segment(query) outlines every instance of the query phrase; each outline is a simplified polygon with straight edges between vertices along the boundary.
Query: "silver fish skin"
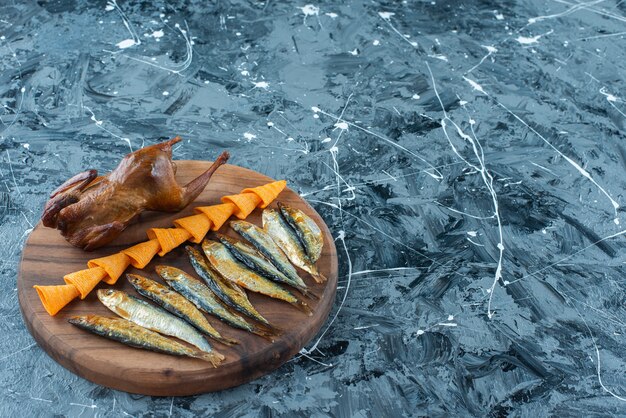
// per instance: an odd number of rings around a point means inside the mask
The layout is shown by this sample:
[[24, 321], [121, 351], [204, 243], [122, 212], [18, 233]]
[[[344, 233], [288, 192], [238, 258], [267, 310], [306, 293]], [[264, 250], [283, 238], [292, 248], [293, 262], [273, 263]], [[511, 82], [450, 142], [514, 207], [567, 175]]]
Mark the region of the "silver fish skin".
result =
[[217, 234], [219, 241], [228, 248], [232, 255], [249, 268], [262, 276], [270, 279], [276, 282], [284, 283], [294, 287], [304, 294], [314, 296], [309, 291], [305, 283], [301, 280], [295, 281], [286, 276], [280, 271], [269, 261], [253, 247], [243, 242], [221, 234]]
[[[212, 267], [205, 256], [197, 250], [190, 246], [186, 246], [185, 248], [189, 256], [190, 262], [197, 273], [222, 301], [230, 307], [238, 312], [263, 324], [267, 327], [273, 328], [268, 320], [262, 316], [250, 302], [245, 291], [237, 284], [225, 278]], [[205, 239], [202, 246], [208, 241]]]
[[297, 271], [293, 266], [286, 255], [277, 245], [273, 240], [271, 236], [267, 234], [264, 230], [253, 224], [246, 221], [231, 221], [229, 224], [233, 229], [248, 241], [253, 244], [259, 252], [263, 255], [281, 272], [295, 282], [303, 282], [302, 278], [300, 278]]
[[323, 246], [323, 235], [321, 230], [314, 220], [300, 210], [286, 205], [278, 201], [277, 205], [284, 220], [292, 227], [303, 246], [311, 262], [315, 263], [319, 258], [321, 254]]
[[262, 217], [263, 227], [266, 233], [271, 236], [272, 240], [282, 249], [292, 263], [296, 266], [308, 272], [314, 278], [316, 282], [320, 283], [326, 280], [324, 276], [320, 274], [316, 267], [306, 254], [304, 249], [295, 234], [291, 228], [277, 211], [273, 209], [266, 208], [263, 212]]
[[97, 295], [100, 301], [108, 308], [123, 318], [143, 327], [160, 333], [178, 338], [195, 346], [202, 351], [209, 352], [214, 350], [197, 330], [186, 322], [160, 308], [154, 306], [125, 292], [113, 289], [99, 289]]
[[202, 248], [207, 258], [214, 269], [224, 278], [234, 283], [251, 291], [263, 294], [264, 295], [287, 302], [309, 315], [313, 313], [307, 304], [279, 285], [257, 274], [238, 261], [222, 243], [205, 239], [202, 244]]
[[198, 358], [209, 362], [216, 368], [225, 357], [216, 351], [209, 352], [205, 352], [188, 347], [170, 338], [163, 336], [158, 333], [135, 324], [125, 319], [105, 317], [97, 315], [83, 315], [71, 317], [68, 322], [80, 328], [112, 340], [117, 341], [129, 346], [168, 354]]
[[232, 312], [220, 302], [214, 292], [203, 283], [192, 277], [182, 270], [168, 266], [156, 266], [157, 273], [175, 290], [185, 297], [200, 309], [217, 317], [224, 322], [234, 327], [248, 331], [264, 337], [267, 337], [272, 335], [268, 330], [264, 330], [257, 326], [249, 323], [242, 317]]
[[189, 323], [208, 336], [224, 344], [230, 345], [238, 343], [237, 342], [224, 337], [214, 328], [200, 310], [197, 309], [195, 305], [182, 295], [168, 287], [148, 278], [134, 274], [126, 274], [126, 276], [133, 287], [143, 296], [153, 301], [171, 313], [181, 318]]

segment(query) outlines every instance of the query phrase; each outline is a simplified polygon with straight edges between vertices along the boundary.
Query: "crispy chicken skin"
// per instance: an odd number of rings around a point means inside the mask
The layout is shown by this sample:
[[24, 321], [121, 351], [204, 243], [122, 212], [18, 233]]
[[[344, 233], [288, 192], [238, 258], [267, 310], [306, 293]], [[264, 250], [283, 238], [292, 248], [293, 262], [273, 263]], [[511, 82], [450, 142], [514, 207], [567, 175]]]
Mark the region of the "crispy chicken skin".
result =
[[181, 187], [175, 180], [176, 165], [172, 160], [172, 146], [182, 139], [177, 137], [168, 141], [143, 148], [125, 156], [116, 169], [104, 176], [97, 176], [97, 170], [89, 170], [78, 174], [68, 180], [53, 192], [43, 211], [42, 220], [44, 226], [59, 229], [68, 242], [77, 247], [90, 251], [107, 244], [115, 238], [143, 211], [177, 212], [184, 208], [197, 197], [206, 186], [215, 170], [229, 159], [229, 152], [223, 152], [215, 161], [209, 169], [186, 185]]

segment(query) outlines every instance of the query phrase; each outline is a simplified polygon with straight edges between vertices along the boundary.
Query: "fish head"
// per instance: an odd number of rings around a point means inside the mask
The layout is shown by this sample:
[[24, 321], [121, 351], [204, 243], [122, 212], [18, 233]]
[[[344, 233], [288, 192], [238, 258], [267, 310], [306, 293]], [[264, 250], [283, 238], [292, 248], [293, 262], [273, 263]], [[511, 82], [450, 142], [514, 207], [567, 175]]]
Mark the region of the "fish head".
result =
[[252, 256], [259, 256], [259, 254], [254, 248], [247, 244], [243, 242], [228, 236], [221, 234], [217, 234], [219, 241], [224, 245], [230, 250], [235, 249], [241, 253], [245, 253]]
[[202, 248], [206, 257], [212, 265], [215, 261], [216, 257], [221, 259], [230, 254], [226, 246], [220, 242], [208, 240], [205, 240], [202, 245]]
[[[188, 245], [189, 246], [185, 246], [185, 249], [187, 253], [190, 257], [199, 257], [201, 254], [197, 249], [193, 247]], [[204, 246], [204, 242], [203, 240], [203, 244]], [[206, 239], [205, 240], [206, 242]]]
[[[210, 260], [211, 254], [212, 254], [217, 243], [214, 241], [209, 240], [205, 239], [202, 243], [202, 250], [203, 250], [206, 257]], [[200, 258], [204, 261], [206, 259], [203, 257]]]
[[278, 202], [277, 204], [283, 217], [287, 219], [287, 218], [291, 218], [294, 222], [301, 222], [304, 220], [302, 216], [302, 212], [299, 210], [286, 205], [281, 202]]
[[117, 306], [121, 304], [128, 296], [123, 292], [113, 289], [100, 289], [96, 292], [99, 299], [104, 305], [108, 307]]
[[264, 227], [268, 224], [277, 221], [279, 216], [277, 211], [273, 209], [269, 208], [267, 208], [263, 210], [262, 215], [262, 222]]
[[219, 240], [220, 241], [225, 244], [227, 243], [232, 245], [236, 245], [238, 241], [230, 237], [223, 234], [217, 233], [216, 235]]
[[131, 274], [127, 274], [128, 280], [137, 290], [141, 289], [150, 292], [158, 292], [165, 288], [162, 284], [153, 280], [139, 275]]
[[286, 219], [290, 218], [294, 220], [295, 222], [299, 222], [301, 220], [302, 216], [301, 217], [302, 212], [299, 210], [286, 205], [281, 202], [277, 202], [278, 207], [281, 215]]
[[[203, 252], [201, 252], [195, 248], [187, 245], [186, 250], [192, 264], [196, 263], [202, 266], [206, 265], [206, 260], [202, 253]], [[204, 249], [205, 248], [205, 244], [208, 240], [205, 239], [202, 244], [202, 248]]]
[[254, 225], [248, 222], [239, 220], [233, 220], [235, 221], [230, 221], [229, 224], [234, 230], [240, 233], [244, 233], [253, 229]]
[[202, 243], [202, 249], [206, 252], [213, 249], [217, 246], [222, 246], [222, 244], [213, 240], [205, 239]]
[[143, 277], [139, 275], [129, 273], [126, 276], [128, 280], [134, 287], [138, 289], [140, 288], [147, 289], [151, 287], [151, 285], [150, 287], [152, 281]]
[[127, 293], [113, 289], [99, 289], [97, 293], [99, 299], [105, 306], [125, 319], [129, 319], [131, 315], [126, 309], [128, 308], [129, 296]]
[[171, 266], [159, 265], [155, 267], [157, 274], [167, 281], [177, 281], [180, 277], [183, 272], [179, 269]]

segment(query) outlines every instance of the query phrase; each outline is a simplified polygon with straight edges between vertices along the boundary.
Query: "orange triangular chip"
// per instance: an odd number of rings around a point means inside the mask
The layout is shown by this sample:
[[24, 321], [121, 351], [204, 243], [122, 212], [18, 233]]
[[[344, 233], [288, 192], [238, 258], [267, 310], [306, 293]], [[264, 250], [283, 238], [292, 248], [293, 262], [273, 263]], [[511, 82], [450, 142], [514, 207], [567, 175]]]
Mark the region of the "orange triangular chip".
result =
[[158, 253], [161, 248], [158, 239], [151, 239], [151, 240], [143, 242], [131, 247], [121, 251], [123, 253], [127, 255], [131, 260], [130, 262], [132, 266], [136, 268], [141, 269], [145, 268], [156, 254]]
[[284, 180], [274, 182], [270, 183], [260, 186], [253, 188], [247, 188], [242, 190], [241, 193], [253, 193], [260, 197], [262, 201], [260, 208], [265, 208], [273, 201], [274, 201], [286, 186], [286, 181]]
[[132, 260], [125, 254], [120, 252], [109, 256], [96, 259], [89, 260], [87, 264], [89, 268], [98, 267], [102, 267], [108, 275], [101, 280], [110, 285], [115, 284], [118, 279], [129, 265]]
[[211, 230], [215, 231], [219, 229], [228, 219], [233, 213], [236, 209], [235, 205], [231, 203], [220, 204], [211, 206], [197, 207], [194, 210], [198, 212], [204, 213], [212, 222]]
[[153, 239], [157, 239], [160, 245], [161, 249], [158, 254], [163, 256], [193, 236], [190, 233], [184, 229], [180, 228], [152, 228], [147, 231], [148, 238]]
[[46, 311], [52, 316], [56, 315], [60, 310], [74, 299], [79, 296], [79, 292], [74, 285], [64, 285], [42, 286], [37, 285], [33, 286], [37, 292]]
[[71, 273], [64, 276], [64, 281], [68, 284], [74, 285], [80, 293], [81, 299], [84, 299], [91, 291], [107, 274], [106, 270], [101, 267], [95, 267]]
[[233, 215], [240, 219], [245, 219], [261, 202], [261, 198], [254, 193], [243, 193], [235, 195], [225, 196], [221, 199], [223, 203], [233, 203], [236, 207]]
[[189, 232], [192, 236], [191, 241], [195, 243], [200, 243], [203, 239], [209, 230], [212, 224], [211, 220], [204, 214], [200, 212], [200, 214], [189, 216], [184, 218], [180, 218], [173, 221], [173, 222], [177, 227], [182, 228]]

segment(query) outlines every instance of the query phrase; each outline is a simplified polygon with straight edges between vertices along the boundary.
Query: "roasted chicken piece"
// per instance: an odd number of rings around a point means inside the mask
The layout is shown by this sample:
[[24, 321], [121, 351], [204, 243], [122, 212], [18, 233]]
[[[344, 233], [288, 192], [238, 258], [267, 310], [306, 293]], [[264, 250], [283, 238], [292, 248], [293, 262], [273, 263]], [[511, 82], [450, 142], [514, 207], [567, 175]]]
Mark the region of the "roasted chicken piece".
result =
[[227, 161], [229, 157], [228, 152], [223, 152], [208, 169], [201, 175], [182, 187], [175, 180], [176, 165], [172, 160], [172, 145], [182, 140], [177, 138], [138, 150], [125, 156], [116, 169], [104, 176], [97, 176], [97, 170], [89, 170], [78, 174], [68, 180], [53, 192], [43, 211], [42, 219], [43, 225], [59, 229], [68, 242], [87, 251], [93, 250], [107, 244], [115, 238], [143, 211], [177, 212], [183, 209], [198, 196], [205, 187], [216, 169]]

